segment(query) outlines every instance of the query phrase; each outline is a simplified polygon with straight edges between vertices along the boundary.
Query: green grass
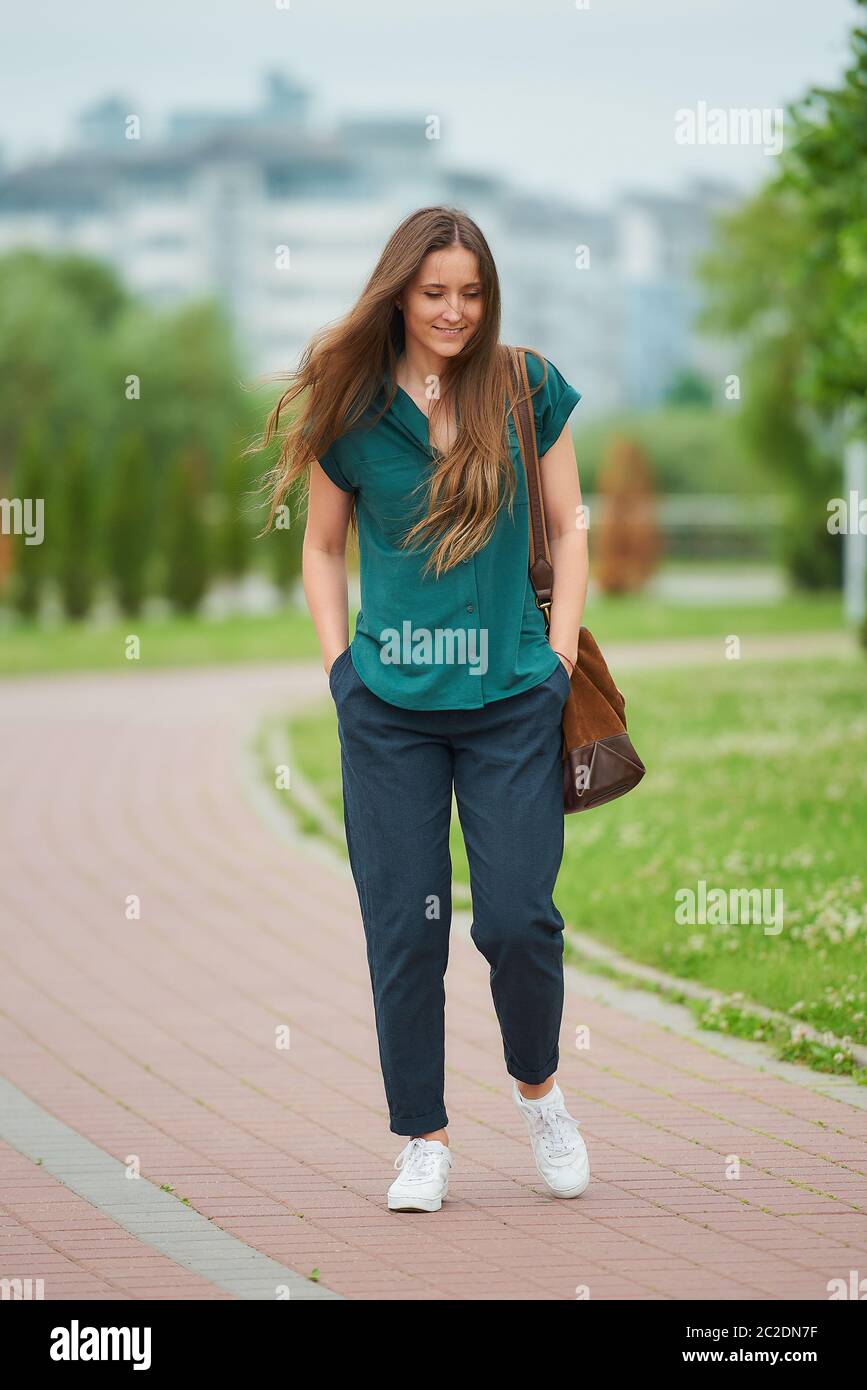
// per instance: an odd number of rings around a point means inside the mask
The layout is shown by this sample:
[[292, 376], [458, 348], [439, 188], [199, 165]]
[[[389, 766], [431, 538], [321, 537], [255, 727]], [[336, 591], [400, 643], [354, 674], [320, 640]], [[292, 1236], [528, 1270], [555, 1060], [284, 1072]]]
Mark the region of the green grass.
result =
[[[106, 624], [65, 624], [39, 628], [18, 624], [0, 628], [0, 674], [53, 673], [82, 670], [133, 669], [244, 662], [318, 659], [320, 649], [307, 611], [288, 606], [278, 613], [265, 616], [234, 616], [215, 621], [193, 616], [154, 620], [134, 619]], [[140, 660], [129, 660], [125, 654], [127, 638], [131, 633], [141, 640]]]
[[[743, 664], [735, 661], [690, 671], [633, 673], [627, 682], [631, 734], [649, 769], [643, 784], [628, 796], [595, 811], [567, 819], [567, 844], [558, 887], [570, 923], [609, 942], [628, 957], [789, 1013], [799, 1020], [867, 1043], [866, 947], [867, 887], [862, 879], [867, 797], [867, 667], [858, 655], [849, 660]], [[675, 892], [697, 888], [698, 881], [725, 889], [764, 888], [783, 892], [784, 928], [779, 934], [766, 933], [762, 925], [679, 925], [675, 919]]]
[[844, 621], [841, 598], [835, 594], [799, 595], [782, 598], [779, 602], [744, 603], [739, 602], [693, 605], [642, 597], [625, 596], [621, 598], [600, 597], [587, 604], [583, 620], [599, 642], [657, 640], [673, 638], [743, 636], [783, 633], [843, 630]]
[[[0, 613], [0, 674], [60, 673], [70, 671], [150, 668], [252, 661], [319, 660], [319, 647], [307, 609], [287, 606], [282, 612], [265, 616], [235, 616], [219, 620], [190, 617], [126, 620], [122, 622], [47, 625], [37, 628]], [[790, 597], [775, 603], [692, 606], [640, 597], [598, 598], [588, 604], [584, 620], [600, 642], [670, 638], [744, 636], [768, 632], [801, 632], [842, 629], [841, 599], [834, 595]], [[141, 640], [141, 658], [135, 662], [126, 659], [126, 640], [131, 633]], [[350, 632], [354, 631], [356, 612], [351, 613]]]
[[[851, 659], [753, 663], [730, 661], [686, 670], [633, 672], [625, 683], [631, 735], [649, 770], [642, 784], [627, 796], [598, 809], [566, 818], [566, 846], [555, 898], [568, 925], [613, 946], [627, 958], [732, 995], [724, 1009], [695, 1008], [704, 1025], [775, 1043], [779, 1054], [829, 1070], [852, 1071], [851, 1058], [791, 1035], [798, 1022], [867, 1044], [867, 887], [864, 877], [867, 812], [867, 663], [855, 654]], [[696, 890], [701, 879], [711, 888], [781, 890], [784, 928], [778, 934], [764, 931], [771, 923], [745, 921], [738, 925], [679, 924], [675, 917], [678, 890]], [[332, 706], [327, 703], [294, 720], [291, 729], [298, 765], [338, 816], [342, 815], [337, 734]], [[457, 900], [468, 885], [468, 866], [456, 815], [451, 842]], [[751, 1001], [790, 1015], [791, 1028], [758, 1023], [749, 1011]]]

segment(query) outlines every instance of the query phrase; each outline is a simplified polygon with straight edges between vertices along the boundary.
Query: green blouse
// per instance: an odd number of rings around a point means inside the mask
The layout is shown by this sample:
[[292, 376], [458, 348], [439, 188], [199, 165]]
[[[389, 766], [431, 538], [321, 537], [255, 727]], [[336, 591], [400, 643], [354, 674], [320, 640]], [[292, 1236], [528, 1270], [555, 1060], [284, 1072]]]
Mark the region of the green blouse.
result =
[[[333, 443], [318, 462], [334, 484], [355, 494], [359, 544], [361, 605], [349, 655], [362, 682], [383, 701], [408, 709], [474, 709], [530, 689], [550, 677], [560, 659], [551, 649], [529, 575], [529, 517], [526, 481], [514, 420], [509, 415], [509, 435], [517, 482], [511, 519], [505, 501], [499, 509], [493, 533], [485, 546], [440, 576], [420, 574], [435, 541], [413, 551], [400, 549], [400, 537], [425, 514], [424, 489], [415, 490], [433, 462], [426, 415], [400, 386], [392, 405], [374, 426], [362, 422]], [[540, 459], [557, 440], [580, 395], [548, 360], [545, 384], [532, 396]], [[531, 389], [543, 379], [542, 363], [529, 352], [526, 358]], [[381, 393], [370, 412], [371, 418], [384, 402]]]

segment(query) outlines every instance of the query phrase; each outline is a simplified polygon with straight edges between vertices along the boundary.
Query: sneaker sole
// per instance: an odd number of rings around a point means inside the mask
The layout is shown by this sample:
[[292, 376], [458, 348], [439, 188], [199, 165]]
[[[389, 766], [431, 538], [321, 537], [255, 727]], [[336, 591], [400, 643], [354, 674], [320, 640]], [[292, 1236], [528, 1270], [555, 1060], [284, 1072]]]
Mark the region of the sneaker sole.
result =
[[543, 1175], [540, 1174], [547, 1188], [554, 1196], [562, 1198], [571, 1198], [579, 1196], [587, 1189], [590, 1179], [589, 1173], [585, 1180], [574, 1188], [569, 1190], [556, 1189], [550, 1185]]
[[449, 1194], [447, 1185], [440, 1197], [422, 1198], [402, 1198], [389, 1196], [387, 1202], [388, 1209], [394, 1211], [409, 1211], [432, 1212], [440, 1210], [443, 1200]]
[[442, 1203], [442, 1199], [438, 1198], [407, 1200], [388, 1198], [388, 1209], [392, 1211], [407, 1211], [432, 1212], [440, 1210]]

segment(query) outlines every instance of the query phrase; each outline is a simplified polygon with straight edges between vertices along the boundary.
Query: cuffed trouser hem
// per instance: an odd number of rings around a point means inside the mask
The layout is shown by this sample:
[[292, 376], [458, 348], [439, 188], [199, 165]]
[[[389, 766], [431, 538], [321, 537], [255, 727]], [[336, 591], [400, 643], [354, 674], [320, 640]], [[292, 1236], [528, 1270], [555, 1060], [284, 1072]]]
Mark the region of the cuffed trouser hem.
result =
[[556, 1072], [559, 1064], [559, 1054], [558, 1052], [547, 1066], [537, 1071], [530, 1071], [520, 1067], [511, 1061], [507, 1061], [506, 1065], [508, 1074], [518, 1080], [531, 1085], [537, 1085], [541, 1084]]
[[424, 1134], [447, 1127], [448, 1119], [444, 1106], [430, 1112], [404, 1119], [399, 1116], [390, 1117], [390, 1130], [395, 1134], [408, 1136]]

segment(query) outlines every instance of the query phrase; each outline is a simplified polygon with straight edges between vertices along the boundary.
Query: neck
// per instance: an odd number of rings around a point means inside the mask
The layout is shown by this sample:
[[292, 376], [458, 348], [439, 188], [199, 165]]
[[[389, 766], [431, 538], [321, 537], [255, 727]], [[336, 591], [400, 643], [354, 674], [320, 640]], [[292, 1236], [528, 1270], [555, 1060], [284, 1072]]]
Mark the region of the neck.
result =
[[398, 359], [396, 367], [397, 383], [405, 389], [424, 395], [428, 391], [429, 378], [434, 377], [441, 380], [448, 359], [411, 341], [406, 344], [403, 354]]

